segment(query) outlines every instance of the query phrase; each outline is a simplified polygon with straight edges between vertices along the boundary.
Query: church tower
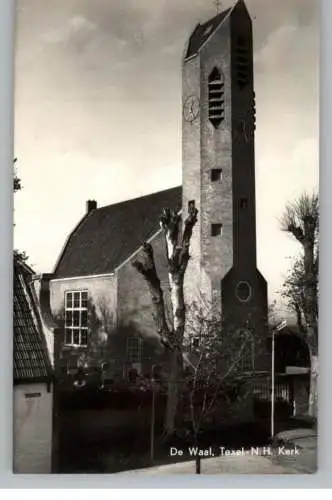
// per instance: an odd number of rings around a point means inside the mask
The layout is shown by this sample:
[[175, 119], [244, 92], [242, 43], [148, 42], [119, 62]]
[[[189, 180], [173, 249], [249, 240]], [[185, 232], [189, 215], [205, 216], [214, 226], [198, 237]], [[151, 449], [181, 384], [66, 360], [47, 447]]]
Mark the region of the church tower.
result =
[[253, 55], [252, 22], [244, 2], [240, 0], [233, 7], [222, 12], [203, 24], [198, 24], [189, 39], [183, 63], [183, 211], [185, 216], [188, 209], [188, 204], [194, 202], [199, 212], [198, 223], [194, 230], [191, 245], [191, 260], [187, 270], [185, 285], [186, 296], [193, 300], [202, 294], [220, 309], [223, 319], [236, 329], [240, 329], [249, 324], [257, 331], [264, 333], [267, 319], [267, 283], [257, 269], [256, 256], [255, 166], [255, 99], [253, 73]]

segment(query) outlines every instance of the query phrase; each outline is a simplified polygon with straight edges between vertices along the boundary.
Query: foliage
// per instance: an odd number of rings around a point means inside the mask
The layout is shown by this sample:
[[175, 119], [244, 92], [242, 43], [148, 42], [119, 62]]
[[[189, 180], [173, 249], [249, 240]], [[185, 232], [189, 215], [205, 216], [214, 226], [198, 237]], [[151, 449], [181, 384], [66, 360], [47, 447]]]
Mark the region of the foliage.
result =
[[[22, 185], [21, 180], [18, 176], [14, 166], [14, 168], [13, 186], [14, 193], [21, 190], [22, 189]], [[13, 161], [13, 166], [17, 161], [16, 157]]]
[[[296, 315], [298, 328], [301, 333], [305, 333], [306, 314], [305, 314], [307, 306], [306, 295], [306, 289], [308, 285], [307, 281], [307, 277], [305, 272], [303, 256], [300, 255], [293, 259], [292, 265], [282, 286], [281, 295], [285, 300], [290, 309], [294, 311]], [[314, 277], [314, 286], [316, 291], [315, 295], [316, 299], [313, 305], [316, 322], [318, 322], [318, 260], [316, 262]]]
[[16, 249], [15, 248], [13, 253], [14, 257], [14, 261], [15, 263], [20, 262], [26, 262], [28, 258], [28, 257], [24, 251], [22, 252]]
[[[21, 262], [26, 262], [28, 259], [28, 257], [24, 251], [23, 252], [16, 249], [14, 249], [13, 255], [14, 259], [14, 263]], [[14, 194], [15, 193], [23, 188], [22, 185], [21, 180], [18, 176], [17, 173], [14, 167], [13, 187]], [[16, 157], [13, 161], [14, 166], [17, 161]]]

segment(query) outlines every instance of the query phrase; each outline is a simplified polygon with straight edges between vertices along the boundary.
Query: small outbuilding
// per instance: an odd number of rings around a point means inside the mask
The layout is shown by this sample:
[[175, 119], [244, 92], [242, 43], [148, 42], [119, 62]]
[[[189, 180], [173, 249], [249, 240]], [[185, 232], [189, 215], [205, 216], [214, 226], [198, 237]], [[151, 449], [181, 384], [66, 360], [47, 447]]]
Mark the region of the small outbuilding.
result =
[[30, 267], [18, 259], [14, 264], [14, 290], [13, 319], [14, 323], [13, 336], [13, 381], [14, 385], [13, 400], [13, 472], [18, 473], [50, 473], [52, 468], [53, 386], [53, 369], [49, 350], [32, 284], [34, 272]]

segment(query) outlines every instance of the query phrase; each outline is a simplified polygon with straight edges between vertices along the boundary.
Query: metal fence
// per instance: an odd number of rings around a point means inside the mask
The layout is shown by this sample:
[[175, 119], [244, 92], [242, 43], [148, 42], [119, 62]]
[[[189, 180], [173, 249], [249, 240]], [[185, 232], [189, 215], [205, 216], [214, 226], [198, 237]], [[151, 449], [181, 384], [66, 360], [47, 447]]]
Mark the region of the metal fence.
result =
[[[256, 399], [263, 401], [271, 401], [271, 394], [272, 390], [271, 383], [264, 381], [260, 382], [255, 382], [253, 385], [253, 394]], [[292, 393], [291, 386], [289, 382], [277, 382], [275, 385], [275, 396], [276, 400], [280, 400], [291, 404], [293, 398]]]

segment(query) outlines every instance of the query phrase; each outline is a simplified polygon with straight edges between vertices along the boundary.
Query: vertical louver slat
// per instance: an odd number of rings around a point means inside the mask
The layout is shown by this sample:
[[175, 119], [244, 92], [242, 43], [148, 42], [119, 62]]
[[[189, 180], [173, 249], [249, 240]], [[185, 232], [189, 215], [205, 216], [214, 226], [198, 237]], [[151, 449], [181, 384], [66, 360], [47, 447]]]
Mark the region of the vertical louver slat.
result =
[[237, 83], [241, 91], [249, 82], [249, 50], [248, 45], [243, 37], [238, 37], [236, 44], [235, 52], [236, 58], [236, 73]]

